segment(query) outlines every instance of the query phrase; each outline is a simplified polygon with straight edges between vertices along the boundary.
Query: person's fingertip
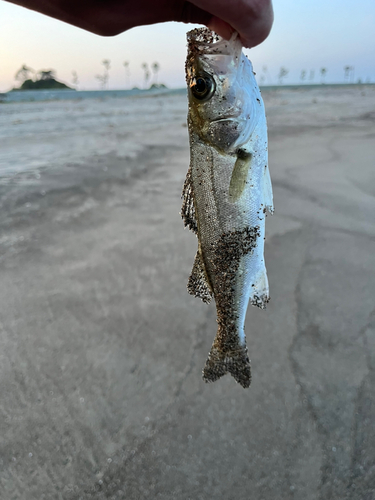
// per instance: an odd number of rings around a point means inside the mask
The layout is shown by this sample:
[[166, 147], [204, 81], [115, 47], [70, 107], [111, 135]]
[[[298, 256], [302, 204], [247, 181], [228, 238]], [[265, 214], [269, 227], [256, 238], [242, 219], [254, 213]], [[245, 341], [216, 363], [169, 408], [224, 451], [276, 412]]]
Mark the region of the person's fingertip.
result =
[[240, 36], [241, 44], [242, 42], [243, 47], [248, 49], [253, 48], [256, 44], [251, 40], [249, 40]]
[[235, 30], [227, 23], [221, 19], [215, 16], [213, 16], [207, 24], [208, 28], [215, 32], [223, 38], [227, 40], [229, 40]]

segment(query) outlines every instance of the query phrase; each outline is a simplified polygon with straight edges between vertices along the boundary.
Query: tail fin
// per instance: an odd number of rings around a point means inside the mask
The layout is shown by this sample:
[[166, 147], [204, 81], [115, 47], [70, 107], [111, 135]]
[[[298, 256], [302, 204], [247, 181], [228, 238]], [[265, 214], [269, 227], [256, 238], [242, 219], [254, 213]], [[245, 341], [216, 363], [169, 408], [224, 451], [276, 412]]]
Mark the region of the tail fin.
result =
[[203, 379], [207, 382], [214, 382], [229, 372], [242, 387], [247, 388], [250, 386], [251, 380], [251, 369], [246, 346], [238, 349], [240, 350], [224, 352], [214, 344], [211, 349], [203, 371]]

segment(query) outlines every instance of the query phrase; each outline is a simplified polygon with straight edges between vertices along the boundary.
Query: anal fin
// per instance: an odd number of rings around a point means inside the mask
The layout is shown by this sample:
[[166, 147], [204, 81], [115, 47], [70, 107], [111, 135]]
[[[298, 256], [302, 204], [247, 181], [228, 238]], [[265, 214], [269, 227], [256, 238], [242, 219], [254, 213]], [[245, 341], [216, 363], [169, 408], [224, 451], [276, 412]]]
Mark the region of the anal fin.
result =
[[201, 298], [203, 302], [208, 303], [211, 301], [212, 296], [212, 292], [206, 274], [204, 266], [199, 250], [198, 250], [194, 262], [192, 271], [187, 284], [187, 289], [190, 294], [195, 296]]
[[252, 291], [250, 297], [250, 301], [252, 305], [258, 307], [262, 309], [266, 309], [266, 306], [270, 299], [269, 294], [269, 288], [266, 267], [264, 266], [262, 270], [258, 274], [252, 285]]
[[267, 164], [264, 169], [263, 186], [264, 201], [265, 203], [266, 208], [271, 215], [274, 213], [273, 193], [271, 180], [270, 176], [270, 172]]

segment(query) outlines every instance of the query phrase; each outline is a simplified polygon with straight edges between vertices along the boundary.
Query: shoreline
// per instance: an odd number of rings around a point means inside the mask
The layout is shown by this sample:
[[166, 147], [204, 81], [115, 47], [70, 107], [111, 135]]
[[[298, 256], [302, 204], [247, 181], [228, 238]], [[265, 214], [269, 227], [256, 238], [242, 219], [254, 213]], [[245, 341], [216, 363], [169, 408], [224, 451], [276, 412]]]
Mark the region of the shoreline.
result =
[[149, 96], [172, 95], [186, 93], [186, 89], [170, 89], [166, 88], [158, 89], [140, 89], [136, 88], [127, 90], [123, 89], [111, 90], [86, 90], [66, 89], [58, 90], [54, 89], [48, 90], [22, 90], [16, 89], [4, 93], [0, 93], [0, 98], [2, 98], [1, 104], [8, 104], [20, 102], [44, 102], [64, 100], [81, 101], [79, 100], [94, 99], [121, 98], [140, 96], [145, 97]]
[[[125, 97], [140, 96], [145, 97], [149, 96], [172, 95], [186, 95], [186, 87], [181, 88], [149, 89], [140, 89], [136, 88], [132, 89], [90, 90], [67, 89], [57, 90], [25, 90], [13, 89], [9, 91], [0, 93], [0, 104], [8, 104], [18, 102], [47, 102], [57, 100], [72, 100], [74, 101], [86, 99], [127, 98]], [[353, 89], [360, 89], [364, 90], [375, 87], [375, 83], [337, 83], [329, 84], [322, 83], [318, 84], [299, 84], [267, 85], [260, 85], [261, 92], [278, 91], [310, 91], [320, 89], [334, 89], [341, 90], [345, 88], [348, 90]]]

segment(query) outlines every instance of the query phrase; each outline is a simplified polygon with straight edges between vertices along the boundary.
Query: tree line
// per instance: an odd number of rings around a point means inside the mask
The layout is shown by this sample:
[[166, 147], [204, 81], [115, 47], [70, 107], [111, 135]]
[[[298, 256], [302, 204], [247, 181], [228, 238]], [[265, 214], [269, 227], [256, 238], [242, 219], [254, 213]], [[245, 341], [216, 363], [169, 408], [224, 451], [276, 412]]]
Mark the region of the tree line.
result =
[[[158, 85], [158, 74], [160, 70], [160, 65], [157, 61], [149, 65], [145, 62], [140, 65], [144, 73], [143, 86], [145, 89], [148, 88], [148, 84], [152, 82], [153, 85]], [[104, 69], [103, 73], [95, 75], [95, 79], [99, 80], [100, 84], [102, 90], [108, 89], [109, 73], [111, 60], [105, 59], [100, 63], [103, 65]], [[123, 64], [125, 71], [126, 87], [129, 87], [131, 73], [130, 70], [130, 65], [129, 61], [124, 61]], [[151, 71], [153, 74], [153, 82], [151, 79]]]
[[[23, 83], [28, 80], [36, 81], [51, 80], [56, 78], [56, 71], [52, 69], [36, 71], [24, 64], [15, 74], [15, 80]], [[144, 62], [140, 65], [143, 71], [143, 88], [147, 89], [150, 84], [158, 86], [158, 77], [160, 69], [160, 65], [157, 61], [150, 64]], [[110, 59], [103, 59], [101, 63], [103, 67], [103, 72], [94, 76], [99, 82], [101, 90], [108, 89], [111, 65]], [[317, 82], [315, 80], [316, 74], [315, 70], [308, 70], [302, 69], [300, 75], [300, 82], [303, 84], [308, 83], [312, 84]], [[347, 65], [343, 67], [344, 73], [344, 83], [355, 83], [355, 66]], [[266, 65], [263, 65], [260, 77], [260, 85], [268, 84], [271, 85], [274, 83]], [[289, 73], [289, 69], [283, 66], [281, 66], [276, 78], [279, 85], [283, 85]], [[129, 61], [124, 61], [123, 64], [125, 71], [125, 88], [129, 88], [131, 74]], [[326, 77], [328, 70], [325, 66], [318, 70], [317, 81], [322, 84], [326, 83]], [[77, 88], [79, 84], [79, 78], [76, 70], [72, 70], [72, 84]], [[362, 79], [358, 79], [356, 83], [362, 83]], [[366, 79], [366, 83], [370, 83], [370, 79]]]
[[[56, 78], [56, 71], [52, 69], [36, 71], [24, 63], [15, 75], [15, 80], [21, 83], [21, 85], [28, 80], [36, 81], [47, 80], [52, 80]], [[141, 66], [144, 73], [143, 80], [143, 88], [148, 88], [148, 85], [159, 85], [158, 81], [158, 77], [160, 69], [160, 65], [157, 61], [150, 64], [143, 62]], [[103, 67], [103, 72], [95, 75], [95, 77], [99, 82], [101, 90], [107, 90], [110, 76], [111, 62], [109, 59], [103, 59], [101, 63]], [[125, 71], [125, 87], [129, 89], [131, 72], [129, 61], [124, 61], [123, 64]], [[79, 84], [79, 79], [77, 71], [73, 69], [72, 74], [72, 84], [77, 88]]]
[[[316, 83], [316, 73], [314, 69], [308, 71], [304, 69], [300, 72], [300, 77], [299, 79], [302, 84], [309, 83], [311, 84]], [[355, 67], [350, 65], [343, 66], [344, 76], [344, 83], [355, 83]], [[271, 86], [274, 82], [268, 70], [267, 66], [263, 66], [262, 71], [260, 78], [260, 84], [262, 85], [267, 83]], [[283, 66], [280, 69], [276, 78], [279, 85], [283, 85], [286, 77], [287, 78], [290, 70]], [[317, 80], [320, 84], [326, 83], [326, 77], [328, 70], [326, 67], [323, 67], [318, 71]], [[362, 80], [359, 78], [356, 83], [362, 83]], [[370, 83], [370, 79], [368, 77], [365, 83]]]

